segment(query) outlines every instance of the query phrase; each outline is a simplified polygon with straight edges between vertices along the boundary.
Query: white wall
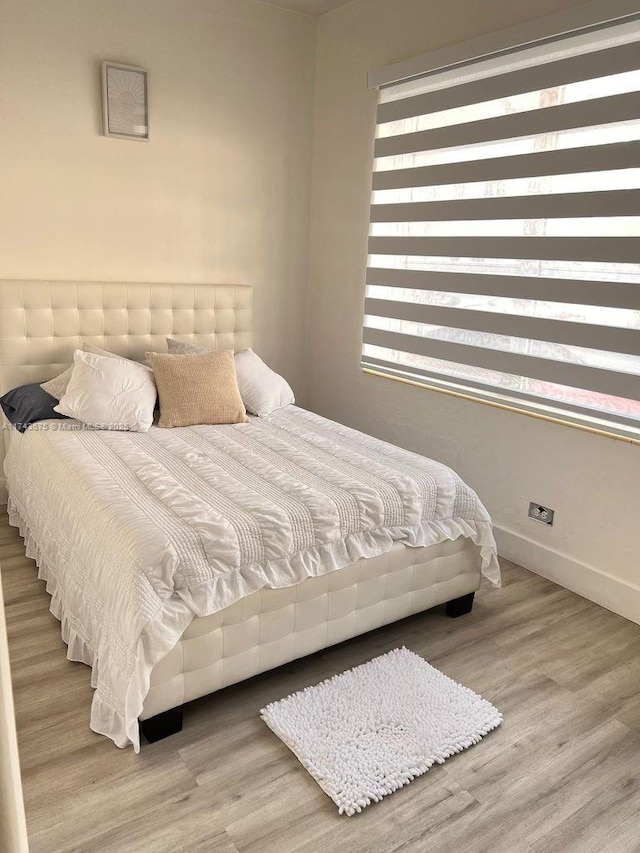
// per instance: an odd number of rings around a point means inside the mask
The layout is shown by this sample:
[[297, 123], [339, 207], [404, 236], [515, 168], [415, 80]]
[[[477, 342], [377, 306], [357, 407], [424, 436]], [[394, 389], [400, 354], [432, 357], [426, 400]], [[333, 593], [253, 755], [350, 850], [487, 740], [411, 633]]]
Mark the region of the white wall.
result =
[[[213, 282], [241, 282], [255, 286], [255, 348], [289, 376], [297, 391], [302, 392], [303, 318], [306, 302], [316, 20], [248, 0], [0, 0], [0, 278]], [[149, 68], [151, 141], [146, 143], [107, 138], [102, 135], [100, 62], [106, 58]]]
[[[366, 89], [366, 71], [575, 5], [567, 0], [487, 0], [483, 2], [420, 0], [357, 0], [319, 19], [317, 54], [316, 115], [311, 232], [312, 236], [307, 378], [308, 406], [321, 413], [447, 463], [476, 488], [495, 519], [501, 553], [535, 569], [640, 622], [640, 448], [604, 438], [362, 374], [359, 367], [376, 94]], [[556, 509], [556, 523], [551, 529], [526, 518], [529, 499]]]

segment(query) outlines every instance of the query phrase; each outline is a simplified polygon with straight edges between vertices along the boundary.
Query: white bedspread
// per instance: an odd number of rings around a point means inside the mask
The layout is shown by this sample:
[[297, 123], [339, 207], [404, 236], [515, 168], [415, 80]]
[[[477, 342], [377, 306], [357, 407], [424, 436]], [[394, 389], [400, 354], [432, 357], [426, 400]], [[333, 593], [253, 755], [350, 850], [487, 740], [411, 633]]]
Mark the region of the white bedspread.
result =
[[113, 739], [118, 746], [139, 745], [138, 723], [153, 666], [173, 647], [193, 617], [212, 614], [262, 587], [283, 587], [389, 550], [396, 539], [416, 548], [465, 535], [481, 547], [484, 575], [498, 584], [499, 571], [489, 515], [473, 491], [448, 467], [364, 435], [293, 406], [244, 425], [204, 426], [137, 433], [81, 430], [74, 422], [43, 422], [21, 436], [14, 434], [5, 464], [11, 523], [20, 527], [30, 556], [36, 559], [52, 599], [51, 611], [60, 619], [69, 657], [93, 666], [92, 729]]

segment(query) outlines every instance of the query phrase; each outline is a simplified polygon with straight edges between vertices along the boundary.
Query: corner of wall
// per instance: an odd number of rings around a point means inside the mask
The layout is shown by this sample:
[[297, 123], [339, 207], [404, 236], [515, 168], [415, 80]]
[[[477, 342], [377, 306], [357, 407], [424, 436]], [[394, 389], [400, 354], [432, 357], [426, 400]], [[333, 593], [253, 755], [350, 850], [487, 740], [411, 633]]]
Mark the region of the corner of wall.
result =
[[312, 325], [312, 292], [315, 248], [314, 243], [314, 215], [317, 171], [316, 166], [318, 114], [318, 42], [322, 16], [316, 18], [315, 35], [314, 95], [311, 150], [311, 162], [309, 178], [308, 242], [307, 252], [306, 277], [305, 311], [303, 319], [304, 333], [304, 344], [302, 356], [303, 401], [307, 406], [309, 399], [309, 379], [312, 353], [309, 344]]

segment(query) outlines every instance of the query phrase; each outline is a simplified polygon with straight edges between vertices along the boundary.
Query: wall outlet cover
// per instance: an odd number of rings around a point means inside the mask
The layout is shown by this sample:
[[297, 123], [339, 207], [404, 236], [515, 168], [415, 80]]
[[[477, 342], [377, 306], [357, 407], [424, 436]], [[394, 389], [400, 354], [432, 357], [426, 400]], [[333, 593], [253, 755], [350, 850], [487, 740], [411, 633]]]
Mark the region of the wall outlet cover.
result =
[[539, 522], [543, 523], [548, 526], [552, 526], [554, 518], [554, 510], [534, 502], [530, 502], [529, 506], [528, 517]]

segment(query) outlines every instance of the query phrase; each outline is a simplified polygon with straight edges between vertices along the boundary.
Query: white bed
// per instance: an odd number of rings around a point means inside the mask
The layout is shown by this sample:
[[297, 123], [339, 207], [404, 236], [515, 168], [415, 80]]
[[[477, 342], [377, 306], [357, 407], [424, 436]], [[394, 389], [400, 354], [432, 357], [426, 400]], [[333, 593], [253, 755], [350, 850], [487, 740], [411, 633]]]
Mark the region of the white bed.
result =
[[[139, 747], [138, 719], [145, 720], [150, 738], [178, 727], [182, 704], [270, 668], [440, 603], [462, 599], [469, 606], [483, 571], [494, 583], [500, 580], [489, 516], [473, 492], [447, 468], [290, 406], [270, 416], [241, 425], [163, 430], [154, 427], [147, 434], [63, 429], [72, 423], [44, 422], [21, 436], [12, 431], [6, 465], [11, 523], [19, 526], [52, 596], [52, 611], [61, 621], [70, 657], [93, 666], [94, 699], [90, 725], [122, 746]], [[43, 381], [62, 370], [83, 340], [135, 358], [152, 349], [164, 349], [165, 335], [190, 336], [199, 343], [238, 350], [250, 345], [250, 289], [235, 286], [0, 282], [0, 363], [2, 392], [27, 381]]]

